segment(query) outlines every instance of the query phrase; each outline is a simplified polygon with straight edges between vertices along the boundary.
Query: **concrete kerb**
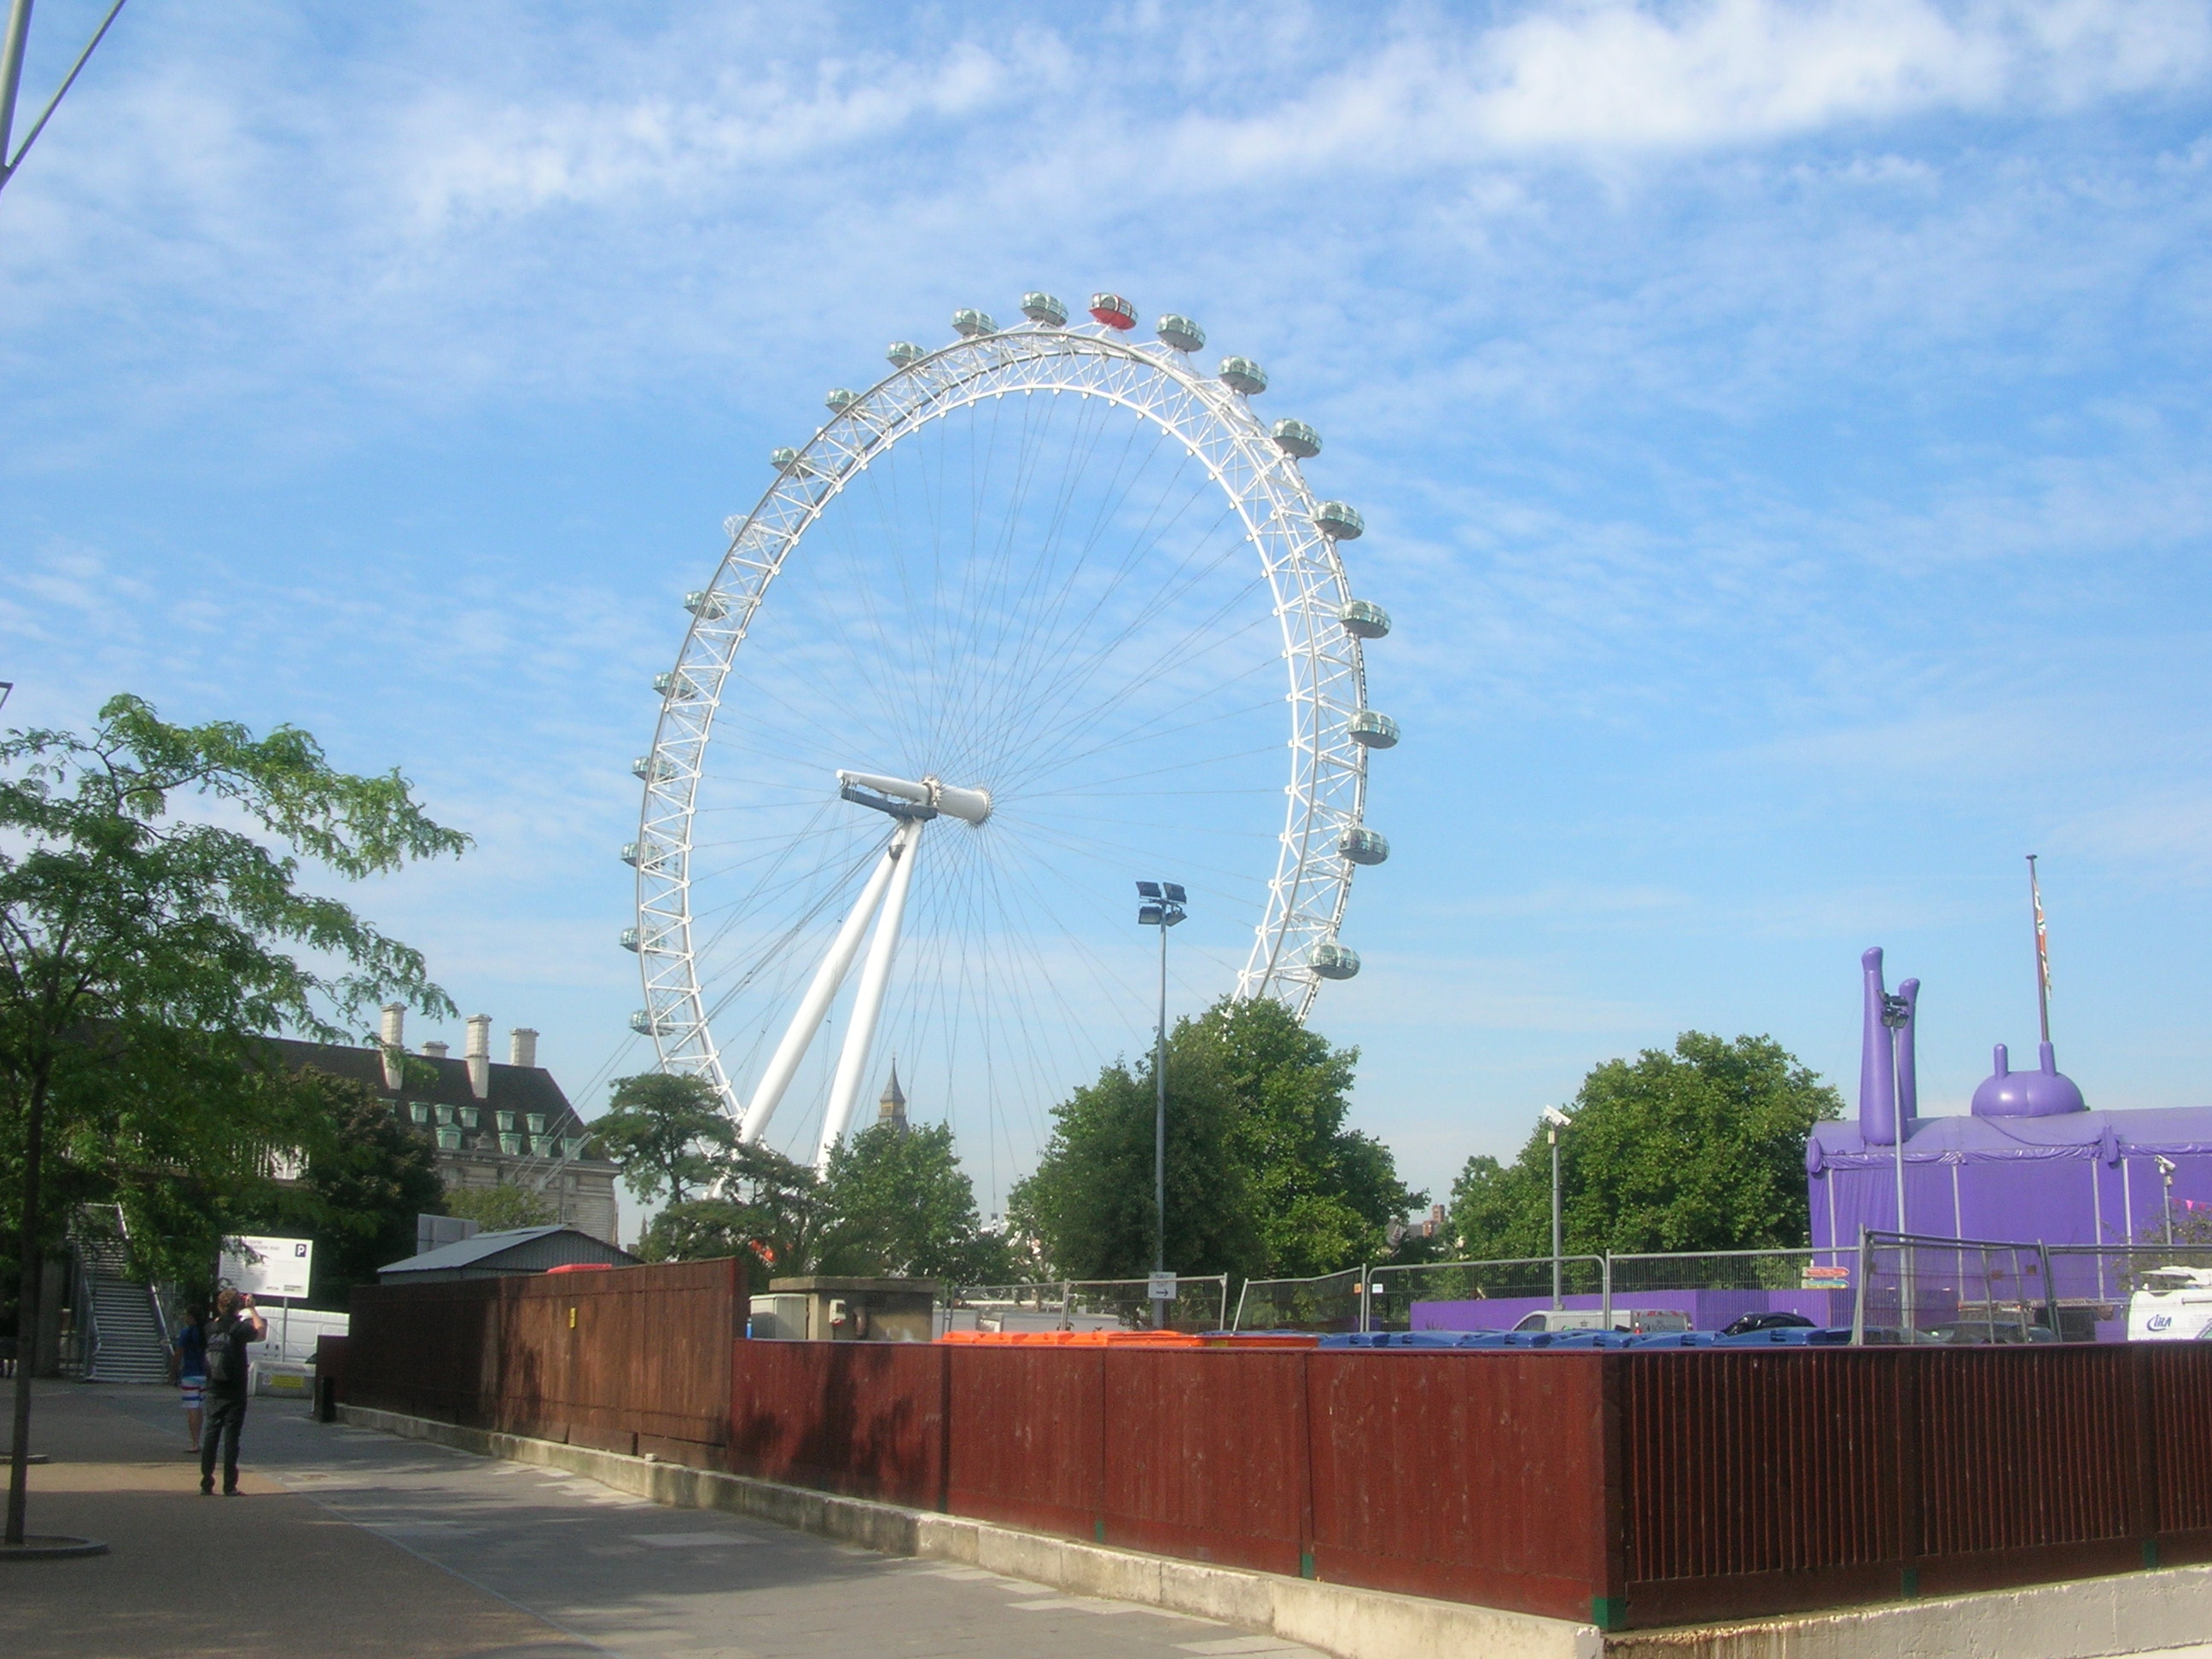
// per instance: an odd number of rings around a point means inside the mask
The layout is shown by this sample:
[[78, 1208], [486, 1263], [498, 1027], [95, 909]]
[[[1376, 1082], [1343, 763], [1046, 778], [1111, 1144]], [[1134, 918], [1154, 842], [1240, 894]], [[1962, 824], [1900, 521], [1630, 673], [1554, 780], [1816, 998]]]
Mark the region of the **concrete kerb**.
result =
[[883, 1553], [971, 1565], [1080, 1595], [1192, 1614], [1320, 1649], [1345, 1659], [1425, 1659], [1440, 1653], [1464, 1653], [1492, 1659], [1603, 1659], [1605, 1642], [1596, 1627], [1513, 1612], [1321, 1583], [1115, 1549], [976, 1521], [603, 1451], [341, 1404], [337, 1415], [345, 1423], [484, 1455], [561, 1468], [670, 1507], [722, 1510]]

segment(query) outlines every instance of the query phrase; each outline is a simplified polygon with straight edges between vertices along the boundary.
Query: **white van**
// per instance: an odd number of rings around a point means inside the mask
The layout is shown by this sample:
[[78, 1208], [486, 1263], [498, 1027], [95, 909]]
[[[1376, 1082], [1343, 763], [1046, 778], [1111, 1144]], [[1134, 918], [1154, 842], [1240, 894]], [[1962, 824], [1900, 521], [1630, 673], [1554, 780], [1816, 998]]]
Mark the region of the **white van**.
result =
[[2144, 1286], [2131, 1294], [2128, 1306], [2128, 1340], [2212, 1340], [2212, 1269], [2173, 1266], [2150, 1270], [2144, 1274]]
[[[1601, 1310], [1551, 1309], [1531, 1311], [1512, 1328], [1516, 1332], [1559, 1332], [1607, 1329], [1607, 1319]], [[1670, 1310], [1614, 1310], [1611, 1314], [1610, 1328], [1640, 1334], [1685, 1332], [1691, 1328], [1687, 1314]]]

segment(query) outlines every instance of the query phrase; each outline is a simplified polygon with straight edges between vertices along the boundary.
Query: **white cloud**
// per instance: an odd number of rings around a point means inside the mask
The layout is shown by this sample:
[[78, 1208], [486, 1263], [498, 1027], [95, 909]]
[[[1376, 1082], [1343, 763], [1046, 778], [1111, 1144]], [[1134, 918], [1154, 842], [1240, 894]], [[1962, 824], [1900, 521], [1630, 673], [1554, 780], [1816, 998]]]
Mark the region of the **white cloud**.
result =
[[2201, 6], [2183, 3], [2090, 4], [2081, 0], [1944, 8], [1919, 0], [1828, 0], [1827, 4], [1741, 0], [1665, 7], [1603, 1], [1542, 7], [1491, 31], [1414, 30], [1286, 106], [1247, 120], [1194, 119], [1182, 134], [1187, 154], [1237, 172], [1305, 167], [1328, 161], [1382, 169], [1534, 150], [1674, 150], [1790, 137], [1841, 123], [1864, 123], [1940, 110], [2065, 109], [2104, 98], [2188, 84], [2201, 77], [2212, 54], [2212, 27]]

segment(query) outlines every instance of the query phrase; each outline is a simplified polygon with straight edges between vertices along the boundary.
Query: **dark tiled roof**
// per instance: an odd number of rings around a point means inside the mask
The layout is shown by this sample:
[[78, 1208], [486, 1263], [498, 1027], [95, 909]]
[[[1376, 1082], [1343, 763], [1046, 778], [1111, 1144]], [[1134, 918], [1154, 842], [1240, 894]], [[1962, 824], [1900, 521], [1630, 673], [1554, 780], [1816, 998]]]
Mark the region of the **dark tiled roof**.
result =
[[[522, 1067], [495, 1061], [490, 1064], [488, 1097], [480, 1100], [471, 1090], [466, 1060], [454, 1058], [436, 1059], [413, 1053], [405, 1054], [403, 1086], [396, 1091], [386, 1086], [382, 1052], [374, 1048], [275, 1038], [274, 1044], [288, 1067], [308, 1066], [359, 1082], [388, 1100], [520, 1113], [520, 1128], [529, 1115], [543, 1115], [546, 1135], [581, 1139], [591, 1133], [549, 1072], [543, 1067]], [[466, 1133], [463, 1149], [495, 1154], [498, 1149], [491, 1117], [486, 1116], [481, 1130]]]

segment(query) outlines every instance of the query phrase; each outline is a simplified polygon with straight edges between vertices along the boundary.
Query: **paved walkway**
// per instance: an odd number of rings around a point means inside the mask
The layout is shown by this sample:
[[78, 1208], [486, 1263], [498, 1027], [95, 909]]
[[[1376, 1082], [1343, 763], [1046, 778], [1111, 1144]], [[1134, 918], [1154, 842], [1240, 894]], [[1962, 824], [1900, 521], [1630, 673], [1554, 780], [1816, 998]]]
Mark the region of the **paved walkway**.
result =
[[666, 1510], [578, 1477], [308, 1419], [295, 1402], [257, 1399], [246, 1423], [244, 1497], [200, 1498], [173, 1395], [166, 1389], [41, 1383], [33, 1443], [54, 1461], [32, 1471], [31, 1529], [97, 1535], [112, 1547], [103, 1558], [0, 1565], [0, 1647], [10, 1659], [161, 1659], [173, 1656], [427, 1659], [816, 1659], [823, 1655], [975, 1659], [1322, 1659], [1311, 1650], [1152, 1609], [1079, 1598], [973, 1568], [876, 1555], [720, 1513]]

